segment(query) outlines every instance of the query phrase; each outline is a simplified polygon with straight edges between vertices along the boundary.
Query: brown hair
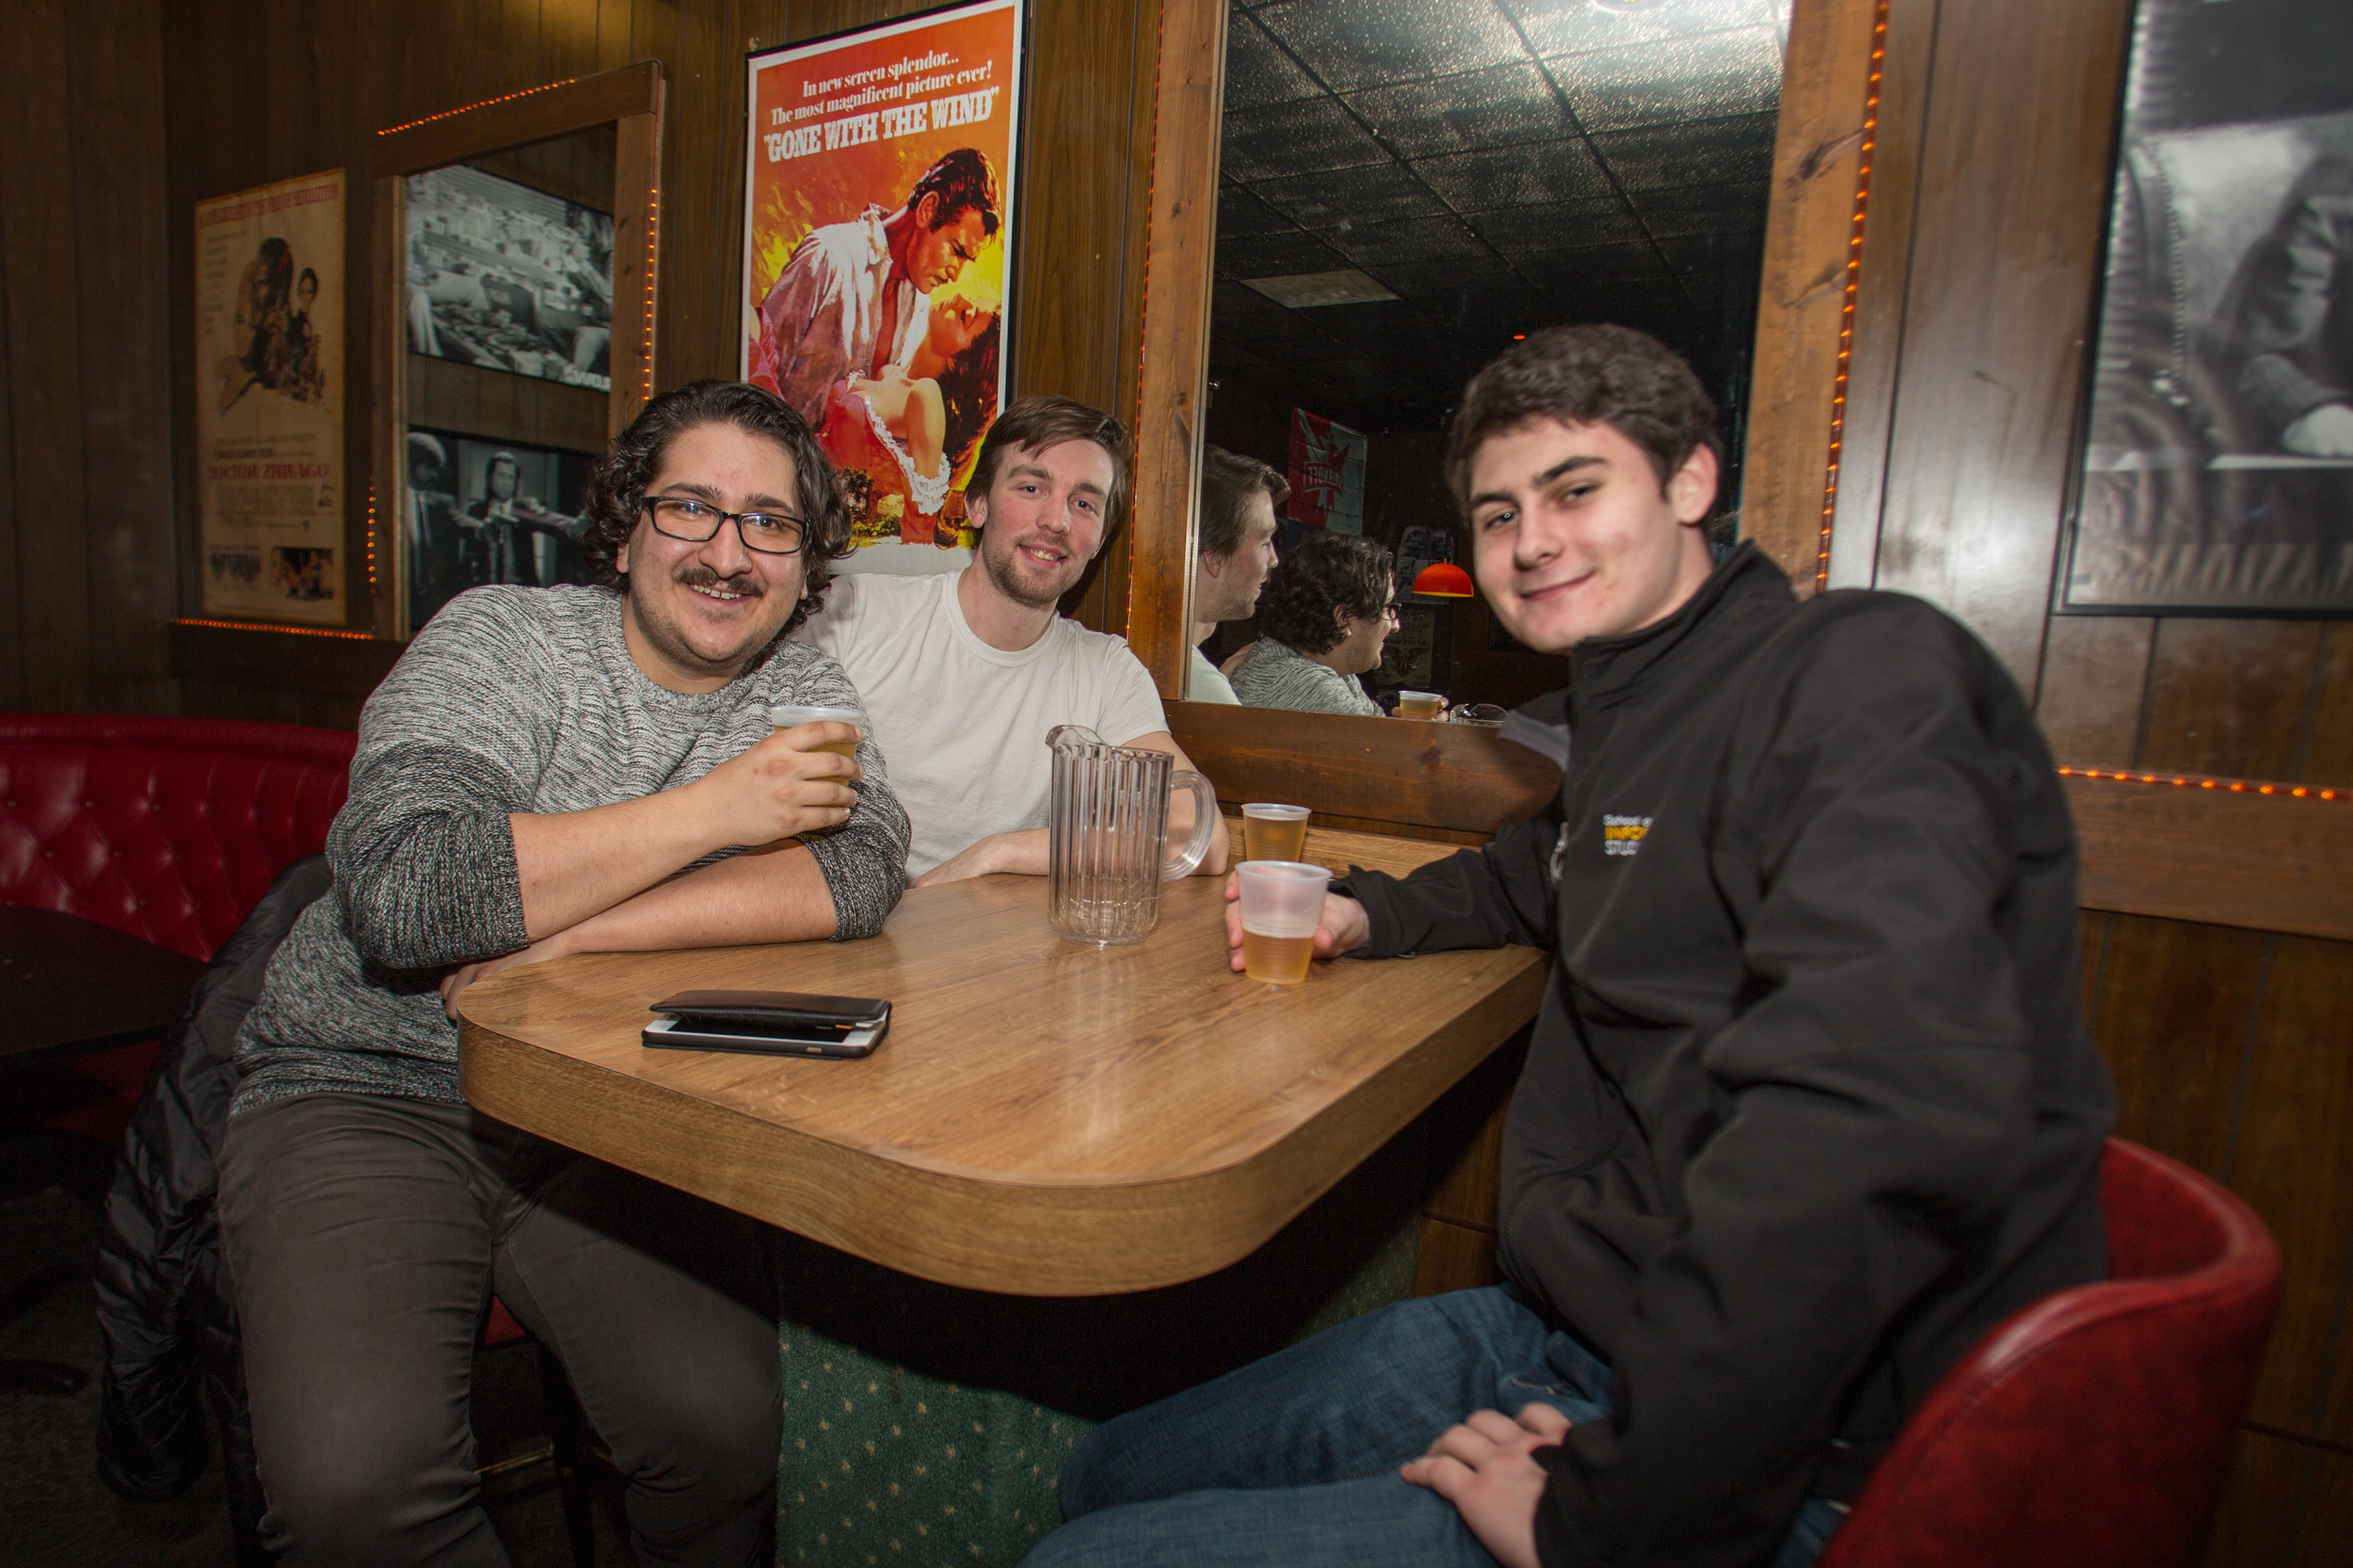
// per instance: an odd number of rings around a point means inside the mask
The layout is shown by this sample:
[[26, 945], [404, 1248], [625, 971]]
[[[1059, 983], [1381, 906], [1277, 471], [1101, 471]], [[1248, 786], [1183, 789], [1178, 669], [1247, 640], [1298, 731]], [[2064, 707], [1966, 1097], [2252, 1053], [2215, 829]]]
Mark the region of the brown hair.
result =
[[587, 480], [582, 515], [587, 524], [578, 543], [596, 584], [626, 590], [628, 574], [617, 568], [618, 557], [636, 529], [647, 489], [677, 438], [690, 429], [719, 423], [774, 442], [792, 459], [794, 471], [794, 500], [803, 522], [801, 595], [783, 631], [794, 630], [822, 604], [831, 575], [830, 564], [852, 551], [851, 521], [834, 467], [802, 416], [771, 392], [750, 383], [709, 378], [693, 382], [653, 398], [618, 438]]
[[1127, 494], [1133, 451], [1128, 432], [1119, 420], [1073, 399], [1052, 394], [1038, 394], [1017, 399], [991, 424], [966, 488], [966, 496], [988, 497], [1006, 453], [1016, 445], [1036, 453], [1072, 440], [1091, 440], [1106, 451], [1113, 461], [1113, 482], [1105, 504], [1105, 536], [1114, 527]]
[[1265, 462], [1211, 445], [1204, 445], [1197, 548], [1202, 555], [1230, 556], [1241, 547], [1246, 505], [1253, 495], [1263, 491], [1278, 510], [1291, 491], [1284, 476]]
[[1467, 518], [1471, 462], [1483, 440], [1536, 418], [1550, 418], [1566, 424], [1606, 424], [1646, 452], [1663, 487], [1701, 445], [1722, 456], [1712, 401], [1686, 361], [1650, 335], [1620, 326], [1586, 325], [1539, 330], [1492, 361], [1470, 381], [1450, 430], [1444, 470], [1459, 510]]
[[981, 212], [984, 237], [999, 232], [1000, 199], [996, 176], [984, 154], [968, 147], [945, 153], [920, 176], [907, 196], [905, 205], [911, 212], [927, 194], [938, 198], [930, 227], [935, 232], [953, 221], [966, 210]]

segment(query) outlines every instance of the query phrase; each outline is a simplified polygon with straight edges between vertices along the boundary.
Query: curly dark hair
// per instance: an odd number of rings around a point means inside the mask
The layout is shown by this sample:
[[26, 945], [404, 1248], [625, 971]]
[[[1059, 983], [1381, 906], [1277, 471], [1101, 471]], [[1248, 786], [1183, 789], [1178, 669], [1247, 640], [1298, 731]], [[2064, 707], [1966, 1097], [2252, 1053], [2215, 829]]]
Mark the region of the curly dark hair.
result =
[[937, 378], [944, 414], [943, 448], [948, 471], [952, 473], [964, 461], [986, 429], [996, 410], [1002, 317], [999, 312], [965, 351], [947, 364]]
[[793, 461], [795, 500], [804, 523], [802, 594], [782, 631], [792, 632], [822, 605], [834, 563], [852, 551], [851, 520], [834, 467], [803, 417], [774, 393], [750, 383], [707, 377], [656, 396], [615, 440], [587, 480], [582, 515], [587, 524], [579, 542], [594, 584], [626, 591], [628, 575], [616, 565], [640, 519], [644, 496], [676, 438], [691, 429], [718, 423], [773, 441]]
[[993, 236], [999, 232], [1001, 200], [995, 173], [985, 155], [974, 149], [967, 148], [948, 152], [923, 173], [909, 192], [904, 204], [911, 212], [926, 195], [938, 197], [930, 227], [934, 232], [955, 220], [966, 211], [977, 209], [981, 213], [984, 236]]
[[1357, 536], [1310, 529], [1297, 546], [1282, 558], [1268, 578], [1258, 602], [1257, 622], [1259, 633], [1307, 656], [1326, 652], [1344, 640], [1337, 612], [1364, 620], [1385, 614], [1393, 595], [1393, 555], [1389, 549]]
[[1468, 385], [1449, 434], [1444, 472], [1457, 506], [1467, 520], [1471, 462], [1481, 441], [1535, 418], [1550, 418], [1566, 424], [1606, 424], [1645, 451], [1663, 487], [1701, 445], [1723, 458], [1713, 403], [1686, 360], [1650, 335], [1618, 325], [1582, 325], [1537, 330], [1481, 369]]

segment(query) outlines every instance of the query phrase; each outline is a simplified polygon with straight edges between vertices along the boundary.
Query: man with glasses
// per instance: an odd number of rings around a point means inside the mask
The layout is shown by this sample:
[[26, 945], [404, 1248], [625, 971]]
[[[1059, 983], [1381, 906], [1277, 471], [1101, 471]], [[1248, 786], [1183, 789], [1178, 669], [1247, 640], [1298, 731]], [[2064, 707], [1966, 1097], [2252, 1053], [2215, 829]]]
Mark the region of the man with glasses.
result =
[[1393, 600], [1393, 555], [1387, 548], [1359, 536], [1313, 530], [1273, 570], [1258, 601], [1258, 639], [1244, 649], [1230, 677], [1237, 699], [1245, 705], [1380, 717], [1384, 712], [1355, 677], [1379, 668], [1385, 641], [1399, 622]]
[[454, 1008], [464, 986], [498, 969], [566, 954], [871, 936], [901, 893], [908, 828], [870, 735], [850, 758], [818, 749], [855, 733], [837, 722], [770, 732], [769, 704], [854, 705], [856, 695], [834, 660], [780, 635], [817, 607], [850, 533], [832, 472], [804, 421], [769, 392], [706, 380], [653, 399], [590, 479], [583, 547], [596, 584], [538, 589], [487, 585], [457, 597], [424, 629], [363, 711], [347, 802], [328, 835], [333, 888], [296, 921], [238, 1037], [242, 1080], [226, 1136], [219, 1208], [236, 1293], [268, 1540], [289, 1563], [504, 1563], [478, 1500], [466, 1401], [476, 1321], [492, 1292], [558, 1355], [629, 1487], [628, 1512], [640, 1562], [748, 1562], [773, 1528], [780, 1384], [773, 1284], [762, 1227], [708, 1203], [532, 1138], [468, 1108], [458, 1091]]
[[[858, 689], [913, 820], [908, 869], [918, 886], [998, 872], [1045, 874], [1049, 760], [1044, 738], [1058, 725], [1082, 725], [1109, 744], [1161, 749], [1191, 767], [1170, 734], [1153, 681], [1122, 639], [1086, 630], [1056, 610], [1105, 541], [1127, 489], [1130, 440], [1120, 421], [1069, 398], [1033, 395], [1012, 404], [988, 431], [965, 494], [971, 521], [980, 534], [976, 561], [957, 574], [845, 576], [822, 612], [795, 634], [838, 658]], [[1169, 831], [1179, 842], [1192, 828], [1190, 795], [1172, 801]], [[1228, 846], [1218, 833], [1200, 871], [1222, 872]]]

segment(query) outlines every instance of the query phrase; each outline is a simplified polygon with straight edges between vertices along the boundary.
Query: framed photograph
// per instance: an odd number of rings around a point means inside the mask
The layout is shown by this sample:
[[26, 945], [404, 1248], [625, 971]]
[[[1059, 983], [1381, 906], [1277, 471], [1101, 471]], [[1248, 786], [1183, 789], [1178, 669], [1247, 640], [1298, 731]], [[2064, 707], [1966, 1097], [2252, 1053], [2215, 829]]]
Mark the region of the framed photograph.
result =
[[410, 426], [407, 433], [407, 544], [404, 553], [411, 628], [420, 628], [456, 593], [488, 583], [543, 586], [590, 581], [579, 546], [583, 489], [596, 456], [590, 454], [480, 439], [472, 435]]
[[196, 203], [196, 411], [202, 608], [206, 615], [342, 625], [345, 611], [344, 429], [344, 173], [340, 168]]
[[911, 18], [750, 55], [745, 190], [744, 323], [740, 374], [776, 392], [808, 419], [844, 476], [859, 548], [839, 570], [927, 572], [959, 568], [972, 558], [962, 492], [982, 441], [1006, 398], [1023, 58], [1021, 0], [974, 0]]
[[410, 352], [509, 373], [610, 392], [615, 223], [611, 215], [460, 164], [408, 176], [406, 197], [407, 334]]
[[2280, 0], [2142, 0], [2137, 15], [2078, 494], [2057, 608], [2062, 613], [2353, 616], [2353, 7]]

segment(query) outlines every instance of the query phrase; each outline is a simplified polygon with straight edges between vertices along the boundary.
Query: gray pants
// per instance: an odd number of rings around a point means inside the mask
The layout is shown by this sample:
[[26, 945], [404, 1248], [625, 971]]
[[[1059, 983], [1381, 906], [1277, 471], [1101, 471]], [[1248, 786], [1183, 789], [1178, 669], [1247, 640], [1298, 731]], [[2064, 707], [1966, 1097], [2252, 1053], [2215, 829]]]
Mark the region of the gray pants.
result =
[[507, 1560], [479, 1505], [468, 1402], [478, 1317], [493, 1289], [517, 1319], [561, 1357], [588, 1417], [629, 1482], [628, 1515], [641, 1563], [764, 1564], [772, 1537], [781, 1393], [772, 1255], [764, 1228], [743, 1216], [532, 1137], [465, 1107], [326, 1092], [272, 1102], [231, 1120], [218, 1206], [239, 1313], [255, 1443], [267, 1506], [264, 1538], [292, 1564], [501, 1564]]

